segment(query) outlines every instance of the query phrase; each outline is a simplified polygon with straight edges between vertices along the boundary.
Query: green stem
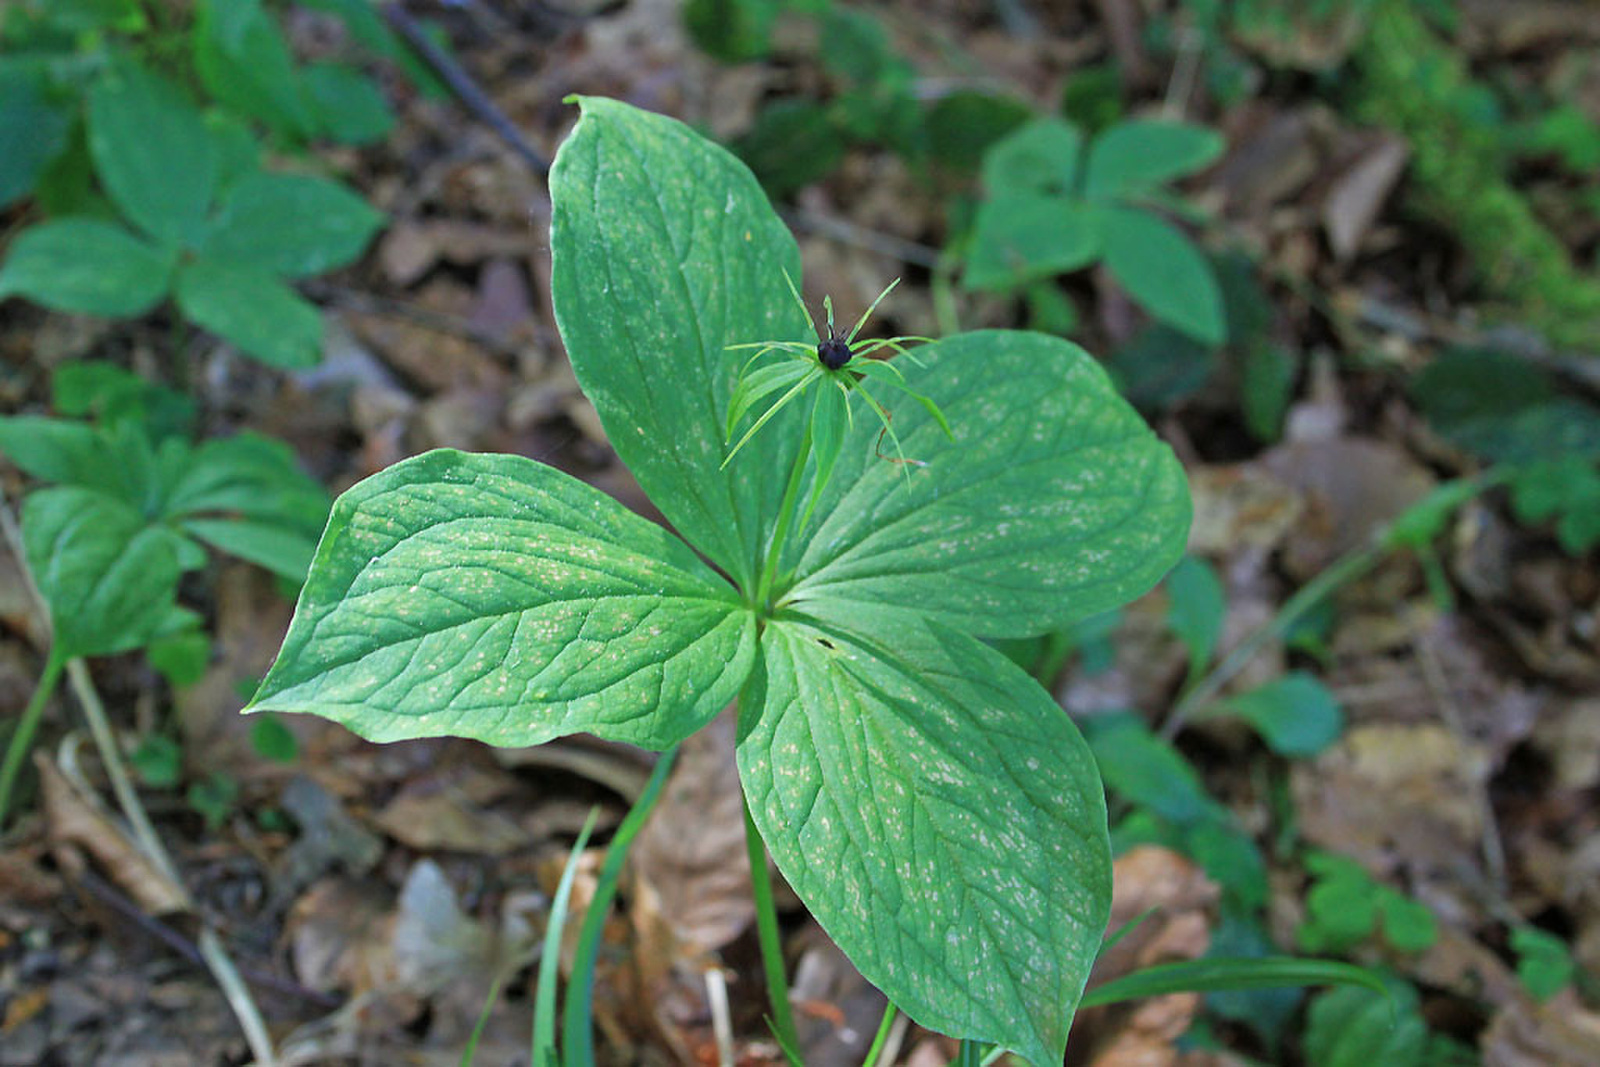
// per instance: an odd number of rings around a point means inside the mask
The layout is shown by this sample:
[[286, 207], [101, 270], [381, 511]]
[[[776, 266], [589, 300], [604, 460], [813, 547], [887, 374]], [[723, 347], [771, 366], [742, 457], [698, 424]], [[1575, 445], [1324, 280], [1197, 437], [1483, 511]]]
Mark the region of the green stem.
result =
[[1289, 598], [1273, 618], [1246, 638], [1206, 676], [1179, 700], [1159, 732], [1164, 739], [1171, 740], [1194, 715], [1212, 701], [1230, 681], [1244, 669], [1265, 644], [1285, 634], [1299, 619], [1336, 590], [1370, 571], [1386, 554], [1381, 544], [1361, 547], [1348, 552], [1326, 568]]
[[65, 660], [53, 646], [32, 697], [23, 711], [6, 749], [3, 762], [0, 766], [0, 829], [4, 828], [10, 805], [12, 791], [25, 759], [30, 751], [48, 699], [53, 693], [64, 669]]
[[757, 588], [756, 602], [759, 610], [769, 609], [780, 559], [783, 553], [794, 517], [800, 487], [811, 451], [811, 433], [808, 421], [800, 443], [784, 494], [780, 503], [776, 525], [766, 554]]
[[886, 1045], [898, 1012], [892, 1000], [886, 1000], [885, 1010], [877, 1032], [862, 1062], [862, 1067], [876, 1067]]
[[789, 1003], [787, 978], [765, 846], [752, 816], [747, 797], [744, 803], [745, 828], [758, 938], [772, 1012], [772, 1025], [780, 1044], [789, 1049], [799, 1049], [798, 1035]]
[[954, 291], [954, 275], [960, 261], [958, 257], [947, 250], [942, 253], [931, 277], [931, 294], [936, 323], [940, 336], [948, 337], [960, 332], [959, 318]]

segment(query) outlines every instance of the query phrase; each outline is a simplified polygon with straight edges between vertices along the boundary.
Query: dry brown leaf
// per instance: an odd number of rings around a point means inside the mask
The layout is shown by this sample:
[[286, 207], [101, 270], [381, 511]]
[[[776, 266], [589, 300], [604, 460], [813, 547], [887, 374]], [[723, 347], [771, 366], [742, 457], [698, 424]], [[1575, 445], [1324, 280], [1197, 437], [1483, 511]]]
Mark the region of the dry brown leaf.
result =
[[1194, 519], [1189, 538], [1190, 552], [1216, 556], [1231, 555], [1243, 546], [1269, 552], [1282, 543], [1303, 510], [1302, 495], [1266, 469], [1253, 463], [1224, 466], [1203, 466], [1187, 471], [1194, 504]]
[[1480, 1043], [1485, 1067], [1591, 1067], [1600, 1061], [1600, 1015], [1588, 1010], [1569, 987], [1544, 1004], [1536, 1004], [1525, 997], [1518, 997], [1500, 1007]]
[[749, 865], [743, 818], [743, 803], [734, 754], [736, 716], [726, 712], [684, 742], [655, 811], [632, 845], [631, 860], [635, 880], [649, 885], [682, 954], [691, 957], [720, 948], [743, 932], [755, 916], [749, 887]]
[[1376, 530], [1423, 496], [1435, 484], [1432, 474], [1399, 446], [1380, 441], [1350, 436], [1330, 439], [1286, 442], [1264, 454], [1261, 461], [1267, 471], [1302, 494], [1306, 505], [1285, 550], [1285, 563], [1296, 576], [1309, 577], [1349, 550], [1368, 543]]
[[499, 856], [528, 846], [532, 843], [518, 822], [498, 811], [482, 806], [513, 786], [511, 781], [459, 762], [407, 785], [374, 818], [374, 822], [393, 838], [418, 851], [444, 850]]
[[1403, 725], [1377, 724], [1352, 727], [1339, 743], [1312, 761], [1294, 764], [1290, 780], [1303, 835], [1310, 843], [1354, 857], [1373, 870], [1391, 870], [1400, 857], [1418, 869], [1451, 869], [1478, 852], [1484, 828], [1478, 799], [1489, 771], [1489, 758], [1484, 746], [1459, 737], [1445, 726], [1434, 724]]
[[1409, 145], [1405, 140], [1391, 134], [1380, 134], [1333, 181], [1324, 198], [1322, 206], [1322, 221], [1336, 259], [1345, 260], [1355, 256], [1403, 171], [1410, 154]]
[[90, 853], [106, 873], [148, 914], [159, 916], [186, 911], [190, 906], [187, 891], [158, 869], [93, 799], [84, 797], [43, 752], [34, 752], [34, 763], [40, 778], [40, 792], [50, 840], [59, 864], [70, 873], [83, 865], [71, 846], [79, 846]]
[[460, 266], [471, 266], [496, 257], [514, 257], [530, 251], [536, 240], [527, 229], [512, 229], [452, 219], [425, 220], [403, 220], [390, 226], [378, 246], [378, 262], [390, 281], [401, 287], [408, 287], [417, 282], [440, 260]]
[[327, 992], [343, 988], [355, 996], [389, 987], [395, 979], [391, 943], [394, 918], [391, 910], [392, 898], [386, 889], [373, 882], [336, 878], [318, 882], [296, 900], [285, 921], [283, 935], [297, 980], [311, 989]]
[[[1139, 846], [1118, 857], [1113, 866], [1113, 900], [1109, 929], [1113, 932], [1152, 909], [1156, 911], [1131, 930], [1097, 960], [1089, 986], [1160, 963], [1199, 958], [1209, 948], [1209, 914], [1220, 892], [1198, 867], [1174, 851], [1154, 846]], [[1177, 1062], [1176, 1040], [1188, 1029], [1200, 1004], [1200, 995], [1185, 993], [1092, 1009], [1078, 1014], [1068, 1048], [1068, 1064], [1098, 1067], [1169, 1067]]]

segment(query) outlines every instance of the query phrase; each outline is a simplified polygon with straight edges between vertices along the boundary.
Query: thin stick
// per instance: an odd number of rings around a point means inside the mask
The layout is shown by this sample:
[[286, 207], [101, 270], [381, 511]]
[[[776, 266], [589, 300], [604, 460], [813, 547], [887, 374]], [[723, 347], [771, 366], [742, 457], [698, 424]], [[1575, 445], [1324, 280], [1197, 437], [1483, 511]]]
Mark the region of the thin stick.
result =
[[529, 143], [510, 120], [455, 60], [435, 44], [399, 1], [383, 4], [382, 13], [392, 27], [442, 79], [463, 104], [498, 135], [539, 174], [548, 175], [549, 163], [542, 154]]
[[931, 270], [938, 265], [941, 253], [932, 247], [861, 227], [842, 219], [799, 208], [794, 208], [779, 212], [787, 224], [794, 228], [811, 232], [891, 258]]
[[[83, 888], [134, 926], [193, 964], [203, 965], [206, 961], [200, 948], [176, 929], [144, 911], [115, 887], [91, 870], [85, 869], [77, 878]], [[303, 999], [324, 1009], [335, 1009], [342, 1003], [340, 999], [270, 973], [242, 967], [239, 972], [250, 984], [279, 993]]]
[[731, 1013], [727, 991], [726, 977], [720, 967], [710, 967], [704, 973], [707, 990], [707, 997], [711, 1013], [719, 1067], [735, 1067]]
[[1250, 634], [1176, 704], [1159, 732], [1162, 738], [1169, 741], [1176, 736], [1189, 719], [1217, 696], [1225, 686], [1245, 668], [1264, 645], [1287, 632], [1296, 621], [1337, 589], [1366, 573], [1384, 556], [1380, 547], [1367, 546], [1352, 550], [1332, 563], [1288, 599], [1273, 618]]

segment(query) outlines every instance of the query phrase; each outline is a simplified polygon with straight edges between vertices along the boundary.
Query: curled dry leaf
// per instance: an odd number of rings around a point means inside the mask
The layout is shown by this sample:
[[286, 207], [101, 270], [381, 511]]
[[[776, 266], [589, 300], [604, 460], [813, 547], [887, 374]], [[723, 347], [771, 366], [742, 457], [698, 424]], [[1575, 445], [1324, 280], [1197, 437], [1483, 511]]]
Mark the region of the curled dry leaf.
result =
[[753, 918], [741, 793], [734, 757], [735, 716], [726, 713], [685, 741], [654, 813], [632, 845], [633, 877], [649, 885], [667, 920], [683, 956], [692, 957], [725, 946], [746, 929]]
[[1391, 133], [1378, 136], [1342, 171], [1329, 188], [1322, 205], [1322, 222], [1331, 247], [1338, 259], [1347, 260], [1356, 254], [1403, 171], [1410, 154], [1407, 142]]
[[82, 870], [84, 861], [73, 846], [81, 847], [94, 857], [107, 876], [121, 886], [138, 905], [151, 915], [166, 915], [189, 910], [190, 904], [187, 892], [158, 869], [92, 798], [86, 796], [41, 752], [34, 753], [34, 763], [40, 778], [40, 792], [47, 823], [48, 835], [60, 866], [67, 872]]

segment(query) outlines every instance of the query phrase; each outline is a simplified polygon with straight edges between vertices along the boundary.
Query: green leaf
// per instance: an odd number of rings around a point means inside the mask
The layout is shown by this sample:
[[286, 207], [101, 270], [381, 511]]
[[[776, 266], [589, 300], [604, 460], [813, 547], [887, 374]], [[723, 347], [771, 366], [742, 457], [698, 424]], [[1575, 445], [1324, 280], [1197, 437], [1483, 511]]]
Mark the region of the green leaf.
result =
[[1270, 444], [1279, 438], [1299, 368], [1298, 358], [1294, 350], [1258, 339], [1246, 347], [1241, 368], [1240, 403], [1246, 427], [1257, 441]]
[[1576, 964], [1565, 942], [1551, 934], [1536, 927], [1524, 926], [1513, 929], [1510, 939], [1511, 948], [1517, 953], [1517, 975], [1529, 995], [1541, 1003], [1550, 999], [1572, 982], [1577, 972]]
[[683, 11], [684, 23], [697, 46], [710, 55], [725, 62], [734, 63], [761, 58], [769, 51], [772, 25], [785, 4], [780, 0], [686, 0]]
[[293, 449], [284, 441], [247, 432], [231, 437], [209, 439], [196, 449], [179, 483], [174, 487], [168, 505], [168, 515], [223, 511], [233, 511], [253, 517], [279, 521], [315, 532], [320, 531], [327, 517], [328, 503], [325, 490], [301, 469]]
[[172, 610], [179, 573], [176, 539], [169, 531], [147, 525], [145, 518], [126, 504], [105, 494], [78, 487], [55, 487], [30, 493], [22, 509], [22, 533], [28, 567], [50, 610], [56, 650], [65, 657], [111, 654], [139, 647], [161, 630]]
[[218, 260], [203, 259], [191, 261], [180, 270], [177, 283], [177, 302], [187, 318], [237, 345], [244, 352], [275, 366], [290, 368], [313, 366], [320, 360], [323, 327], [320, 311], [275, 277], [263, 271]]
[[811, 419], [811, 437], [815, 470], [811, 493], [801, 519], [802, 528], [812, 514], [822, 489], [829, 483], [843, 445], [850, 416], [846, 394], [831, 382], [825, 381], [817, 392]]
[[194, 65], [209, 95], [229, 109], [262, 121], [281, 137], [296, 140], [310, 135], [315, 125], [305, 101], [301, 98], [294, 60], [282, 32], [275, 19], [263, 10], [260, 0], [202, 0], [193, 31]]
[[1138, 717], [1128, 712], [1092, 716], [1084, 722], [1085, 732], [1107, 786], [1110, 790], [1179, 824], [1193, 824], [1214, 814], [1216, 806], [1206, 793], [1193, 767], [1167, 742], [1156, 737]]
[[1104, 365], [1117, 383], [1122, 394], [1142, 412], [1155, 412], [1170, 409], [1199, 393], [1211, 379], [1218, 361], [1216, 349], [1166, 325], [1153, 321], [1104, 356]]
[[1015, 97], [968, 89], [959, 89], [942, 96], [928, 108], [925, 119], [929, 158], [936, 166], [960, 175], [970, 175], [978, 170], [987, 151], [1002, 138], [1024, 125], [1033, 115], [1033, 108]]
[[182, 749], [176, 741], [164, 735], [151, 734], [144, 737], [129, 758], [129, 763], [144, 784], [150, 788], [165, 789], [176, 787], [182, 777]]
[[1560, 458], [1567, 455], [1600, 456], [1600, 409], [1568, 390], [1564, 393], [1555, 380], [1523, 358], [1494, 350], [1457, 348], [1443, 353], [1416, 376], [1410, 391], [1432, 426], [1453, 443], [1489, 458], [1517, 462]]
[[954, 430], [953, 442], [930, 414], [916, 403], [894, 402], [892, 423], [907, 456], [928, 464], [912, 470], [875, 457], [876, 420], [856, 419], [798, 564], [790, 601], [802, 605], [814, 599], [904, 605], [979, 637], [1029, 636], [1117, 606], [1148, 590], [1181, 556], [1191, 507], [1182, 469], [1169, 450], [1119, 396], [1094, 360], [1068, 341], [1033, 333], [986, 331], [951, 338], [916, 349], [923, 366], [905, 366], [906, 385], [936, 402]]
[[0, 65], [0, 208], [30, 193], [50, 162], [65, 149], [73, 113], [48, 98], [39, 78], [17, 67]]
[[211, 137], [217, 168], [217, 188], [219, 196], [225, 196], [234, 183], [241, 178], [259, 171], [262, 158], [262, 144], [255, 132], [236, 116], [213, 109], [203, 117]]
[[43, 482], [68, 484], [99, 489], [120, 497], [119, 472], [107, 466], [108, 441], [98, 430], [82, 423], [39, 416], [0, 416], [0, 453], [26, 473]]
[[[1069, 719], [1041, 688], [1000, 654], [965, 636], [904, 611], [825, 603], [819, 616], [770, 622], [762, 638], [763, 666], [742, 698], [738, 765], [753, 817], [778, 867], [822, 926], [871, 982], [920, 1024], [955, 1036], [999, 1042], [1041, 1066], [1060, 1061], [1072, 1015], [1109, 917], [1110, 867], [1104, 804], [1093, 760]], [[886, 641], [865, 636], [855, 625], [868, 625]]]
[[137, 316], [151, 309], [167, 295], [176, 256], [171, 252], [155, 248], [118, 225], [87, 218], [61, 218], [30, 227], [15, 237], [0, 273], [0, 299], [17, 294], [53, 310], [109, 316]]
[[1061, 197], [1018, 191], [983, 202], [978, 210], [963, 275], [965, 288], [990, 291], [1009, 291], [1032, 281], [1085, 267], [1101, 255], [1101, 242], [1092, 211], [1081, 204]]
[[292, 763], [298, 755], [298, 742], [294, 735], [278, 716], [262, 715], [255, 718], [250, 727], [250, 742], [256, 754], [266, 759], [281, 763]]
[[52, 379], [52, 407], [61, 415], [92, 418], [104, 427], [128, 422], [140, 426], [152, 441], [168, 437], [188, 437], [192, 430], [197, 408], [195, 401], [185, 394], [152, 382], [116, 364], [98, 360], [76, 360], [59, 366]]
[[1220, 157], [1227, 144], [1217, 131], [1187, 124], [1153, 121], [1131, 121], [1116, 125], [1095, 139], [1089, 150], [1085, 173], [1084, 193], [1093, 200], [1123, 197], [1154, 189], [1172, 179], [1203, 169]]
[[1308, 1011], [1304, 1037], [1306, 1063], [1313, 1067], [1421, 1067], [1428, 1038], [1427, 1026], [1417, 1010], [1417, 996], [1412, 986], [1394, 981], [1384, 994], [1360, 987], [1337, 988], [1315, 998]]
[[381, 90], [371, 79], [353, 68], [341, 64], [321, 63], [308, 66], [300, 75], [302, 90], [313, 114], [317, 132], [338, 143], [352, 145], [367, 145], [383, 140], [393, 128], [396, 119]]
[[827, 108], [808, 100], [789, 99], [778, 101], [762, 109], [751, 128], [732, 147], [750, 168], [771, 197], [782, 198], [832, 172], [842, 162], [848, 139], [836, 126]]
[[154, 639], [147, 648], [146, 654], [152, 667], [162, 674], [173, 687], [180, 688], [192, 685], [201, 679], [210, 663], [212, 646], [209, 636], [201, 629], [190, 629]]
[[1430, 909], [1424, 904], [1384, 886], [1378, 900], [1385, 940], [1395, 949], [1402, 952], [1419, 952], [1430, 948], [1438, 939], [1437, 923]]
[[163, 243], [191, 244], [198, 238], [216, 188], [217, 172], [212, 140], [198, 110], [177, 86], [131, 61], [118, 62], [96, 79], [88, 94], [89, 145], [99, 179], [113, 202], [132, 222]]
[[1089, 1007], [1185, 992], [1216, 992], [1316, 985], [1339, 985], [1373, 991], [1385, 998], [1389, 995], [1382, 980], [1368, 969], [1344, 962], [1290, 957], [1247, 957], [1243, 958], [1208, 958], [1151, 966], [1104, 983], [1084, 994], [1082, 1006]]
[[361, 255], [372, 236], [381, 225], [384, 217], [348, 188], [336, 182], [309, 176], [254, 172], [237, 181], [222, 200], [199, 249], [204, 256], [233, 265], [290, 277], [315, 275], [348, 264]]
[[1075, 193], [1076, 176], [1083, 138], [1075, 126], [1053, 117], [1042, 117], [1024, 125], [993, 145], [984, 158], [982, 168], [983, 183], [991, 198], [999, 199], [1019, 193], [1036, 194], [1057, 198]]
[[1319, 753], [1335, 742], [1343, 730], [1344, 718], [1340, 705], [1331, 692], [1309, 673], [1295, 671], [1250, 691], [1224, 700], [1216, 706], [1216, 713], [1234, 715], [1248, 722], [1275, 753], [1290, 757], [1307, 757]]
[[139, 0], [49, 0], [48, 3], [27, 6], [44, 9], [41, 13], [47, 25], [59, 30], [72, 33], [112, 30], [128, 33], [136, 33], [147, 28], [148, 24]]
[[1167, 575], [1166, 586], [1169, 599], [1168, 624], [1188, 650], [1191, 677], [1210, 663], [1220, 639], [1227, 608], [1225, 592], [1213, 566], [1198, 557], [1187, 556]]
[[1152, 317], [1209, 344], [1222, 344], [1226, 338], [1226, 324], [1220, 286], [1206, 258], [1182, 232], [1149, 212], [1104, 204], [1097, 210], [1106, 266], [1121, 285]]
[[1600, 474], [1593, 459], [1570, 455], [1559, 459], [1532, 463], [1515, 472], [1510, 483], [1512, 509], [1520, 521], [1537, 523], [1555, 519], [1557, 538], [1564, 550], [1573, 555], [1581, 555], [1600, 542]]
[[558, 153], [551, 174], [552, 294], [557, 321], [579, 383], [594, 404], [616, 452], [677, 530], [745, 589], [754, 588], [758, 555], [773, 526], [785, 479], [800, 439], [803, 413], [791, 408], [755, 437], [723, 473], [725, 414], [739, 364], [726, 345], [769, 340], [814, 341], [782, 275], [799, 276], [797, 246], [745, 166], [680, 123], [609, 100], [583, 98], [583, 116]]
[[274, 524], [242, 519], [188, 519], [181, 524], [185, 531], [223, 551], [260, 566], [294, 582], [304, 582], [316, 548], [316, 538], [296, 534]]
[[735, 695], [755, 656], [755, 623], [730, 590], [680, 541], [581, 482], [518, 456], [475, 456], [441, 449], [403, 462], [359, 483], [336, 501], [282, 650], [255, 698], [254, 709], [319, 713], [374, 741], [452, 734], [504, 745], [530, 745], [578, 730], [654, 748], [666, 748], [706, 723]]

